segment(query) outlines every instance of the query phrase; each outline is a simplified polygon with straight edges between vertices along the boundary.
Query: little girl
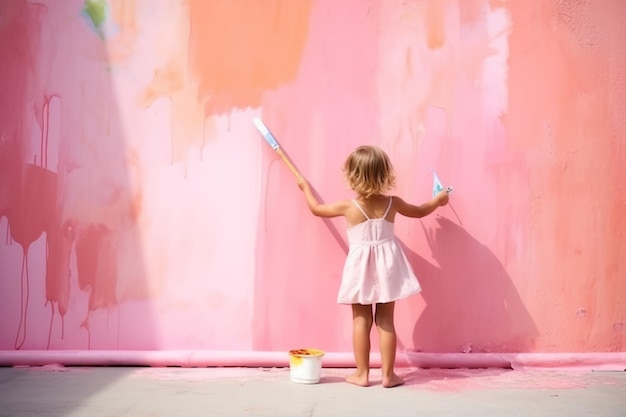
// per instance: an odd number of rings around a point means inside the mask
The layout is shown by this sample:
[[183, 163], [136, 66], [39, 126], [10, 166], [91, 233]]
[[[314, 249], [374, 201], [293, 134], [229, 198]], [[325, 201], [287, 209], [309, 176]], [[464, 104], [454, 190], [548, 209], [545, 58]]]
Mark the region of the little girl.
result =
[[[394, 221], [397, 214], [415, 218], [424, 217], [448, 202], [448, 194], [444, 190], [428, 202], [418, 206], [410, 204], [395, 196], [388, 196], [384, 194], [395, 186], [395, 179], [392, 164], [384, 151], [375, 146], [361, 146], [351, 153], [344, 165], [344, 172], [349, 185], [357, 194], [356, 199], [339, 201], [331, 204], [320, 204], [313, 194], [307, 181], [300, 176], [298, 183], [303, 192], [309, 208], [314, 215], [324, 217], [344, 216], [348, 224], [347, 234], [349, 245], [349, 252], [345, 263], [337, 301], [341, 304], [351, 304], [353, 315], [353, 346], [357, 370], [345, 380], [360, 386], [369, 386], [370, 331], [375, 321], [379, 333], [382, 364], [382, 385], [388, 388], [403, 384], [403, 380], [394, 371], [396, 348], [396, 335], [394, 323], [394, 302], [419, 292], [421, 288], [405, 255], [394, 236]], [[375, 304], [375, 314], [371, 309]]]

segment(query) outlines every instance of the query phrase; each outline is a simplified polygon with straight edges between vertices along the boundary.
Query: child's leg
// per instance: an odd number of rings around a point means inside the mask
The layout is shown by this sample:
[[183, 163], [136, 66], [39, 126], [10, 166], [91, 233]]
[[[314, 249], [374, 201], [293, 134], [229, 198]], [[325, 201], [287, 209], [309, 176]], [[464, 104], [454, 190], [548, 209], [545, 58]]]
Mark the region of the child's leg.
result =
[[346, 382], [362, 386], [369, 386], [369, 366], [370, 344], [370, 334], [373, 322], [372, 311], [372, 306], [368, 305], [352, 304], [353, 318], [353, 347], [357, 369], [356, 372], [346, 378]]
[[396, 335], [394, 323], [394, 302], [376, 305], [375, 319], [380, 339], [380, 344], [382, 364], [382, 383], [384, 387], [393, 387], [405, 383], [399, 376], [395, 374], [394, 370], [396, 351]]

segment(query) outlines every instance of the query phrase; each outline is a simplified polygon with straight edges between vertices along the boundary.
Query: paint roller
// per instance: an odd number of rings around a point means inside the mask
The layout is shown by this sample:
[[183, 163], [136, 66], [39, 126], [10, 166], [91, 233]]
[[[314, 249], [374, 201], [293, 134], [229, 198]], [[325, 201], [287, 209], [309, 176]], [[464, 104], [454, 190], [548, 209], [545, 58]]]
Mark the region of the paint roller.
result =
[[253, 118], [253, 122], [258, 131], [259, 131], [265, 140], [280, 157], [287, 166], [299, 181], [302, 177], [300, 173], [281, 148], [277, 140], [264, 123], [259, 117], [255, 117], [257, 118]]

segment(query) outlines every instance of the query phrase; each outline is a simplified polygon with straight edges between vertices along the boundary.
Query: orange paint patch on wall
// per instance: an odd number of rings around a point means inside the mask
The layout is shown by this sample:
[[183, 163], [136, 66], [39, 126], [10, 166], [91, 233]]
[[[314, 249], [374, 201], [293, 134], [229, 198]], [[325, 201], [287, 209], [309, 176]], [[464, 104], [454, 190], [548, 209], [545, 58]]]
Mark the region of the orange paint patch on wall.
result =
[[501, 8], [506, 7], [510, 0], [489, 0], [489, 5], [492, 10], [498, 9]]
[[445, 42], [445, 30], [444, 26], [445, 10], [445, 2], [441, 1], [430, 1], [427, 6], [426, 15], [427, 39], [427, 44], [429, 48], [434, 49], [441, 48]]
[[202, 148], [204, 141], [205, 120], [206, 116], [197, 92], [197, 86], [186, 75], [184, 68], [186, 64], [186, 55], [181, 53], [180, 56], [176, 56], [171, 59], [162, 67], [155, 70], [154, 75], [150, 83], [144, 91], [140, 100], [145, 107], [150, 105], [161, 96], [168, 96], [172, 103], [171, 123], [172, 127], [171, 137], [172, 141], [171, 158], [173, 162], [185, 160], [189, 148]]
[[[137, 14], [138, 0], [109, 0], [111, 7], [112, 16], [123, 31], [127, 31], [136, 34], [137, 30]], [[141, 0], [140, 4], [144, 2]]]
[[112, 39], [107, 39], [108, 57], [112, 61], [123, 61], [132, 56], [138, 32], [139, 32], [137, 14], [137, 9], [144, 5], [145, 0], [109, 0], [111, 11], [111, 18], [115, 21], [118, 31]]
[[481, 21], [484, 17], [485, 11], [485, 4], [484, 0], [463, 0], [465, 1], [460, 1], [458, 5], [459, 9], [459, 14], [461, 25], [469, 25], [474, 24]]
[[207, 114], [221, 114], [235, 108], [258, 107], [263, 91], [275, 88], [294, 79], [298, 72], [301, 56], [306, 43], [311, 5], [311, 0], [268, 0], [260, 2], [243, 0], [189, 0], [190, 26], [189, 52], [192, 71], [198, 81], [199, 95], [207, 100], [206, 108]]

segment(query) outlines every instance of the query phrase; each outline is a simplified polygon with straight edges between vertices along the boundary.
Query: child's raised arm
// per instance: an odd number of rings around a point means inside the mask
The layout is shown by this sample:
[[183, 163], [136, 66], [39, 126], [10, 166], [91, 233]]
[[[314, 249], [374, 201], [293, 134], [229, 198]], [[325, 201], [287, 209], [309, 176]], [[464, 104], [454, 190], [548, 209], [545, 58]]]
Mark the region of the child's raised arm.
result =
[[345, 201], [340, 201], [328, 204], [321, 204], [313, 193], [308, 182], [304, 177], [300, 176], [298, 179], [298, 185], [303, 192], [308, 206], [311, 212], [316, 216], [330, 218], [345, 215], [346, 211], [349, 206], [349, 203]]
[[419, 206], [407, 203], [400, 198], [396, 197], [395, 198], [397, 206], [397, 212], [406, 217], [419, 218], [424, 217], [435, 211], [438, 207], [446, 205], [449, 199], [448, 192], [444, 190], [436, 195], [433, 199]]

